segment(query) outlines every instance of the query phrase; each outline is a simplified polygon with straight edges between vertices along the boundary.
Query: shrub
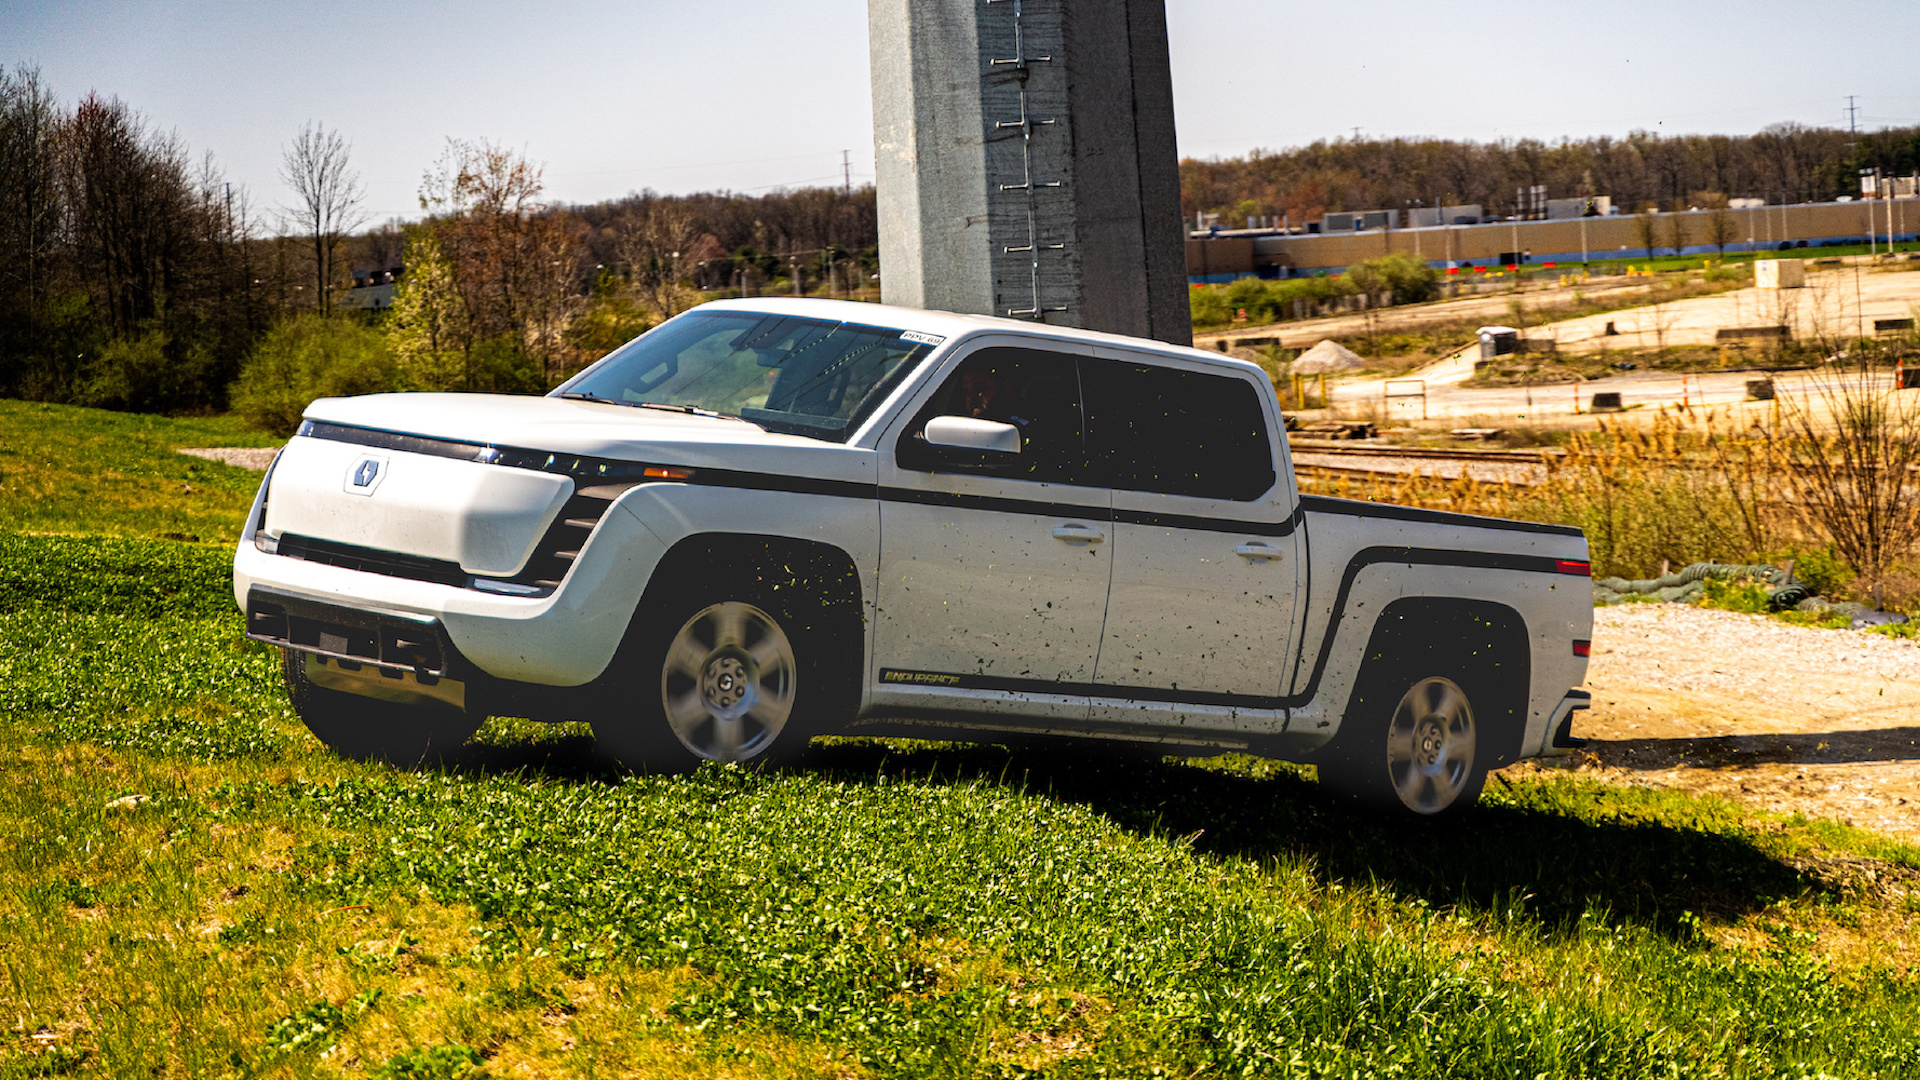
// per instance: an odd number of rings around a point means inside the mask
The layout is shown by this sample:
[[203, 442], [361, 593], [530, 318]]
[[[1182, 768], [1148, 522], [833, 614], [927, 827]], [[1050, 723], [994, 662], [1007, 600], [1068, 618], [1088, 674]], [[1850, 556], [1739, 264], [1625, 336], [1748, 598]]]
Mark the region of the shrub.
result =
[[83, 380], [72, 397], [77, 404], [127, 411], [163, 411], [200, 406], [219, 400], [218, 390], [224, 379], [214, 374], [219, 363], [206, 343], [183, 344], [157, 328], [135, 337], [110, 340], [86, 362]]
[[1203, 287], [1190, 290], [1191, 318], [1195, 326], [1215, 326], [1229, 323], [1234, 313], [1223, 292], [1214, 287]]
[[231, 390], [232, 409], [255, 425], [284, 434], [296, 428], [305, 409], [316, 398], [381, 392], [396, 389], [396, 368], [382, 333], [350, 320], [305, 313], [270, 329], [245, 363]]
[[1781, 562], [1792, 560], [1794, 576], [1816, 594], [1827, 597], [1840, 597], [1854, 581], [1855, 573], [1830, 542], [1827, 546], [1802, 550], [1790, 548], [1770, 556], [1768, 561]]
[[1390, 294], [1394, 304], [1416, 303], [1434, 299], [1439, 293], [1439, 275], [1423, 261], [1402, 253], [1395, 253], [1356, 263], [1348, 268], [1347, 276], [1358, 291], [1368, 295]]

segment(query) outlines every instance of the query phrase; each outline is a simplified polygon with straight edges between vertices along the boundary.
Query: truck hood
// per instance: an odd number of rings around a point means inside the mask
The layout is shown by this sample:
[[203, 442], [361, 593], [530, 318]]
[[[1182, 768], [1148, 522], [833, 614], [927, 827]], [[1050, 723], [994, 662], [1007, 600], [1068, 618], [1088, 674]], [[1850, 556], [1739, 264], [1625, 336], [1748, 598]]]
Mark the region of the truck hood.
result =
[[313, 421], [487, 445], [656, 464], [735, 469], [762, 469], [825, 478], [872, 482], [878, 477], [873, 455], [834, 443], [767, 431], [749, 422], [571, 399], [484, 394], [402, 393], [316, 400], [304, 414]]

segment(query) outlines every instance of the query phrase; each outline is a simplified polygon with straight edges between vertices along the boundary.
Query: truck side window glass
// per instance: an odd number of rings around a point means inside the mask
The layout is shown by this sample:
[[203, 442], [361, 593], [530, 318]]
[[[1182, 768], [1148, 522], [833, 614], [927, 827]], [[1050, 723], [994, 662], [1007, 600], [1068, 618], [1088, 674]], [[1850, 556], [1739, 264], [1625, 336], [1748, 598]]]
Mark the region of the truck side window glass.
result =
[[1097, 477], [1116, 488], [1240, 501], [1254, 500], [1271, 489], [1276, 479], [1272, 447], [1256, 389], [1243, 379], [1123, 361], [1085, 360], [1081, 366], [1087, 405], [1088, 457]]
[[[1027, 348], [999, 347], [983, 349], [965, 358], [914, 419], [896, 446], [896, 459], [901, 468], [931, 472], [967, 472], [1054, 483], [1080, 483], [1085, 463], [1083, 425], [1076, 357]], [[923, 431], [928, 420], [942, 416], [967, 416], [1013, 424], [1021, 430], [1022, 448], [1018, 456], [986, 455], [970, 458], [926, 445]]]

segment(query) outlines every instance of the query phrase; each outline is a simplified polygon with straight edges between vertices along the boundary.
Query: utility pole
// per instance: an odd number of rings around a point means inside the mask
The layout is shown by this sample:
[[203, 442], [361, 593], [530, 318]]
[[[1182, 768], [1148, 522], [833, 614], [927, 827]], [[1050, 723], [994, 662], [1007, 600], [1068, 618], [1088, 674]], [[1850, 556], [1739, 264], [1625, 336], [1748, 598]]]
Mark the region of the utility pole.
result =
[[851, 185], [850, 162], [850, 150], [843, 149], [843, 195], [850, 197]]

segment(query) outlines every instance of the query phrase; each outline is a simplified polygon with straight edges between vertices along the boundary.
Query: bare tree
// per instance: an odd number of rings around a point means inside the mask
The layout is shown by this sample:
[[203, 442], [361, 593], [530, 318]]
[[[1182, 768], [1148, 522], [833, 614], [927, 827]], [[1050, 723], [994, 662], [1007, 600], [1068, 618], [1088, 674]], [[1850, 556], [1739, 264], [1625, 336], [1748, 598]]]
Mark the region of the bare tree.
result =
[[1656, 244], [1658, 240], [1657, 226], [1658, 220], [1655, 214], [1650, 210], [1644, 210], [1635, 216], [1634, 224], [1636, 236], [1649, 259], [1654, 257]]
[[1706, 241], [1715, 245], [1721, 258], [1724, 259], [1726, 247], [1737, 238], [1735, 219], [1726, 207], [1722, 206], [1713, 209], [1708, 218], [1706, 229]]
[[1669, 246], [1673, 248], [1675, 256], [1680, 256], [1690, 241], [1690, 223], [1684, 210], [1678, 208], [1667, 216], [1668, 236]]
[[613, 225], [615, 252], [631, 271], [633, 282], [649, 307], [661, 319], [669, 318], [688, 305], [684, 281], [694, 273], [694, 259], [703, 234], [692, 211], [679, 200], [653, 199], [624, 213]]
[[366, 217], [360, 206], [364, 191], [357, 173], [349, 167], [350, 146], [337, 131], [328, 131], [317, 122], [310, 122], [283, 152], [281, 177], [296, 194], [296, 205], [284, 209], [300, 233], [308, 238], [312, 247], [316, 289], [316, 303], [323, 314], [330, 313], [338, 250], [345, 236], [363, 223]]

